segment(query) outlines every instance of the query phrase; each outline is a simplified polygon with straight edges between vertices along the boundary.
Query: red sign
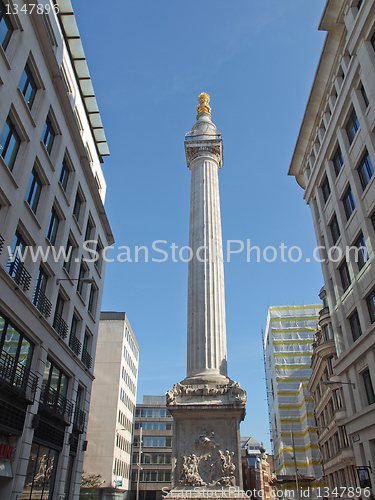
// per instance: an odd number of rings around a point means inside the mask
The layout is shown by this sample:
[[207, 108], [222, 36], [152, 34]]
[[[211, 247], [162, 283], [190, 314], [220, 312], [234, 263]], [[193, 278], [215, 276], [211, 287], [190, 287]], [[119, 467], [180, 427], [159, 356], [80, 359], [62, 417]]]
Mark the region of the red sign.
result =
[[0, 444], [0, 458], [5, 459], [13, 460], [13, 456], [15, 448], [14, 446], [4, 444]]

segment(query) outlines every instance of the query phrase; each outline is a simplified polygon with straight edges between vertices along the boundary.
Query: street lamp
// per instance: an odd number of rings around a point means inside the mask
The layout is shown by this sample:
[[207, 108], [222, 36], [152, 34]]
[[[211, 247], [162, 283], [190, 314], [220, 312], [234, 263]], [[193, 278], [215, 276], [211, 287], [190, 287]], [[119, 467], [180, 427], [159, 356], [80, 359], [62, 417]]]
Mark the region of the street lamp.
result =
[[341, 384], [350, 385], [354, 388], [352, 389], [356, 389], [356, 387], [355, 383], [351, 382], [340, 381], [326, 380], [321, 382], [326, 385], [332, 385], [336, 384], [343, 385]]

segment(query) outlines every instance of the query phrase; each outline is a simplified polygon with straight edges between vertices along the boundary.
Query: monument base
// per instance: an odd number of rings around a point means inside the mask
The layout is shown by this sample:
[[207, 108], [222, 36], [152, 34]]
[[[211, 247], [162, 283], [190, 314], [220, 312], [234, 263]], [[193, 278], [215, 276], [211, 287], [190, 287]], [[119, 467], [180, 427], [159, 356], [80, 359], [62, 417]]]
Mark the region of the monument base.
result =
[[[213, 384], [191, 385], [176, 384], [173, 389], [167, 392], [167, 407], [174, 420], [172, 467], [172, 489], [167, 498], [227, 498], [222, 495], [224, 488], [227, 493], [242, 490], [242, 479], [241, 456], [239, 424], [244, 418], [245, 414], [246, 392], [236, 383], [230, 381], [224, 385]], [[232, 498], [238, 498], [235, 494]]]

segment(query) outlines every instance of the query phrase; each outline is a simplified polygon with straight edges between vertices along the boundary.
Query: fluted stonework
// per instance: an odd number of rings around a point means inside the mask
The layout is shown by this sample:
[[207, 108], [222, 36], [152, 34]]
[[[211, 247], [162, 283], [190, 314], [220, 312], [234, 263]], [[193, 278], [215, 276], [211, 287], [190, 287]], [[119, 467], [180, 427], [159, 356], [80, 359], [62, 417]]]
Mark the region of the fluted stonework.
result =
[[191, 132], [186, 135], [185, 146], [187, 161], [191, 174], [190, 224], [189, 244], [194, 256], [189, 262], [188, 285], [187, 366], [187, 377], [183, 383], [193, 383], [213, 381], [227, 383], [227, 362], [223, 259], [218, 172], [222, 164], [222, 140], [210, 118], [209, 114], [204, 112], [198, 115], [198, 119]]
[[[172, 499], [190, 497], [193, 489], [195, 498], [199, 498], [196, 488], [215, 490], [215, 498], [219, 499], [223, 489], [229, 489], [232, 498], [241, 498], [242, 480], [239, 423], [245, 416], [246, 393], [239, 385], [227, 377], [227, 360], [223, 258], [218, 173], [222, 165], [222, 139], [211, 119], [208, 94], [202, 93], [199, 97], [197, 121], [185, 138], [185, 148], [188, 167], [191, 171], [190, 227], [189, 242], [192, 258], [189, 262], [188, 287], [187, 364], [187, 377], [167, 392], [167, 406], [174, 419], [173, 452], [173, 488], [167, 496]], [[208, 498], [203, 490], [201, 498]], [[227, 491], [222, 497], [227, 497]]]

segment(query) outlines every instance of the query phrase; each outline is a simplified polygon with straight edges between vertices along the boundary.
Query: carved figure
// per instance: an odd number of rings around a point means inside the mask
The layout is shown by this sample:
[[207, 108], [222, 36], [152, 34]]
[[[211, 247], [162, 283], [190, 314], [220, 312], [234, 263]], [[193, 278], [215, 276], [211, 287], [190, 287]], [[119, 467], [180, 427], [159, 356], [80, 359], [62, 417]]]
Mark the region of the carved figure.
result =
[[183, 463], [180, 475], [180, 484], [191, 486], [205, 486], [206, 484], [202, 479], [199, 473], [198, 467], [200, 459], [194, 453], [190, 456], [182, 456]]

